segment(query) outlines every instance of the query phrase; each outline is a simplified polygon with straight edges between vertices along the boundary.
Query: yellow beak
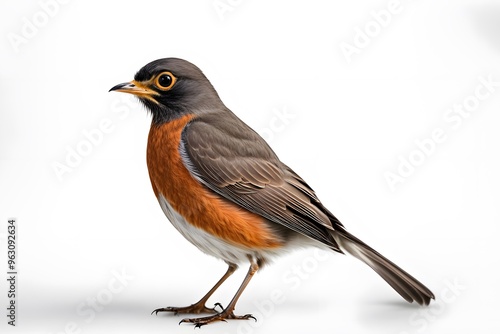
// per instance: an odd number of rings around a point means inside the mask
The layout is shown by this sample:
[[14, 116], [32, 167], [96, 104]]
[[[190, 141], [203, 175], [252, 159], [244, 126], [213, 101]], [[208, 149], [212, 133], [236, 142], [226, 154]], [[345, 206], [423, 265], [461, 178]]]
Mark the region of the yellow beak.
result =
[[109, 91], [113, 91], [129, 93], [137, 96], [149, 99], [157, 103], [157, 101], [152, 97], [159, 95], [159, 93], [140, 82], [133, 80], [134, 81], [119, 84], [111, 88]]

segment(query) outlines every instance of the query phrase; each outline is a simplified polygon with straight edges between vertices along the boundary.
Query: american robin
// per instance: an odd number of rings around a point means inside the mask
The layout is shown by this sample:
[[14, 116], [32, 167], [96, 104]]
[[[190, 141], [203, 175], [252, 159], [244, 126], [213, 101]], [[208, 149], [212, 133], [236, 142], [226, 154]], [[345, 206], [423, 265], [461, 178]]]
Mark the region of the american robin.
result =
[[[203, 252], [225, 261], [228, 265], [228, 270], [209, 292], [195, 304], [185, 307], [169, 307], [156, 309], [152, 313], [167, 312], [195, 314], [210, 313], [207, 317], [189, 318], [180, 321], [192, 323], [197, 327], [217, 321], [254, 318], [250, 314], [239, 316], [234, 314], [235, 306], [243, 291], [255, 273], [274, 257], [305, 246], [318, 247], [352, 255], [368, 265], [407, 301], [427, 306], [435, 296], [429, 289], [413, 277], [346, 230], [342, 223], [323, 205], [309, 185], [289, 167], [280, 160], [263, 138], [242, 121], [224, 105], [214, 88], [199, 68], [187, 61], [175, 57], [152, 61], [137, 72], [133, 81], [114, 86], [111, 90], [136, 95], [153, 117], [147, 147], [147, 165], [153, 190], [165, 215], [180, 233]], [[249, 272], [226, 309], [219, 304], [220, 312], [206, 306], [206, 302], [216, 290], [241, 264], [250, 262]]]

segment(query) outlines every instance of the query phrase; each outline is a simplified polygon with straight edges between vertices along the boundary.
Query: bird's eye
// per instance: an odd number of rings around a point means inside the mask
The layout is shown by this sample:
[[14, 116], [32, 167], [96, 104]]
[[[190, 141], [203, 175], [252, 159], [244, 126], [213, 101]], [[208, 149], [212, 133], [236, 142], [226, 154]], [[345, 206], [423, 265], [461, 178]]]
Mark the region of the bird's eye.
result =
[[162, 72], [156, 79], [156, 83], [157, 87], [163, 90], [168, 90], [172, 88], [176, 81], [175, 77], [172, 73], [168, 72]]

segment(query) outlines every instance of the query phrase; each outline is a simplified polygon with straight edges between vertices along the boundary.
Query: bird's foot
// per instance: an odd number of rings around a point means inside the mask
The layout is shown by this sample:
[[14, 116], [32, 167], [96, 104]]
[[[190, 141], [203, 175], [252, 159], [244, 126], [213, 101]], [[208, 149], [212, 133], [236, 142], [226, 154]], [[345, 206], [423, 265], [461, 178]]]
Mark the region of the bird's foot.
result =
[[234, 315], [233, 311], [228, 311], [224, 310], [223, 312], [210, 316], [198, 318], [186, 318], [180, 321], [179, 324], [184, 323], [191, 323], [195, 325], [195, 328], [199, 328], [203, 326], [214, 322], [221, 321], [227, 322], [228, 319], [245, 320], [252, 319], [256, 321], [258, 320], [252, 315], [248, 314], [241, 316]]
[[185, 314], [197, 314], [206, 313], [211, 314], [215, 313], [218, 314], [217, 310], [215, 309], [218, 305], [222, 310], [224, 309], [222, 305], [220, 303], [216, 303], [213, 308], [210, 308], [206, 307], [204, 303], [198, 303], [185, 307], [168, 307], [155, 309], [151, 314], [155, 313], [156, 315], [160, 312], [172, 312], [176, 315], [180, 313]]

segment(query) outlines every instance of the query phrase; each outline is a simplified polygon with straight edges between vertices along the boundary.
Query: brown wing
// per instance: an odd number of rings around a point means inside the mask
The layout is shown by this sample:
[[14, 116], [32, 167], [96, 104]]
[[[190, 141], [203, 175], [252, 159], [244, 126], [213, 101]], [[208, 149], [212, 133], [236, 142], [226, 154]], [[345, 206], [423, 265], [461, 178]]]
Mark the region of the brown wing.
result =
[[272, 222], [280, 224], [292, 230], [319, 241], [340, 252], [341, 252], [336, 242], [328, 231], [342, 225], [320, 202], [313, 190], [295, 173], [278, 159], [274, 152], [261, 137], [229, 111], [207, 114], [192, 121], [184, 130], [180, 149], [185, 163], [190, 172], [207, 187], [227, 199]]

